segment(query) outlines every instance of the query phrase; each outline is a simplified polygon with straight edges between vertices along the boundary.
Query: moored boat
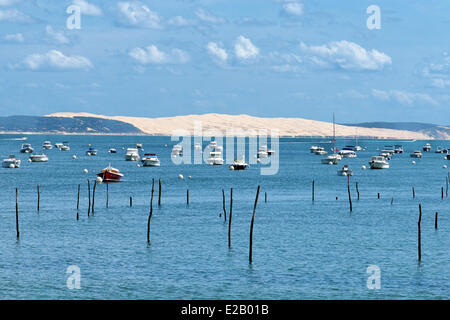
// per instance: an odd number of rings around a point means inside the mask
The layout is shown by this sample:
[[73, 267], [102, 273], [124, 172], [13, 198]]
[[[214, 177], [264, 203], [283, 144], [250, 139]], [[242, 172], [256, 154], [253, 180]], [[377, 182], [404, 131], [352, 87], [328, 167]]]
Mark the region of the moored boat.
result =
[[32, 153], [34, 150], [31, 145], [32, 144], [27, 143], [23, 143], [25, 144], [22, 144], [20, 152], [23, 153]]
[[373, 156], [369, 162], [370, 168], [371, 169], [385, 169], [389, 168], [389, 163], [384, 157], [380, 156]]
[[34, 155], [30, 155], [29, 160], [30, 158], [31, 162], [48, 162], [49, 158], [44, 154], [32, 154]]
[[16, 159], [14, 155], [10, 155], [9, 158], [4, 159], [2, 163], [2, 167], [7, 168], [20, 168], [21, 161], [20, 159]]
[[353, 175], [353, 171], [347, 167], [349, 166], [345, 164], [343, 168], [338, 170], [337, 173], [340, 176], [351, 176]]
[[100, 171], [101, 172], [96, 175], [101, 178], [105, 182], [119, 182], [123, 175], [118, 169], [111, 167], [111, 165], [107, 165], [109, 166]]
[[333, 154], [321, 159], [321, 162], [322, 164], [337, 165], [342, 158], [340, 155], [336, 154]]
[[50, 141], [44, 141], [43, 146], [41, 146], [45, 149], [52, 149], [53, 147]]
[[96, 156], [98, 151], [92, 147], [88, 147], [90, 148], [86, 151], [86, 155], [89, 156]]
[[232, 164], [229, 166], [230, 170], [245, 170], [248, 166], [249, 168], [249, 164], [246, 163], [243, 157], [242, 159], [238, 159], [234, 160], [233, 164]]
[[357, 156], [356, 152], [352, 150], [347, 149], [347, 147], [345, 147], [337, 153], [344, 158], [356, 158]]
[[400, 145], [395, 145], [394, 148], [394, 152], [398, 154], [404, 153], [403, 152], [403, 147]]
[[144, 156], [141, 161], [144, 167], [145, 166], [160, 166], [160, 161], [157, 156], [156, 154], [148, 153], [146, 154], [144, 154]]
[[410, 157], [415, 158], [422, 158], [422, 154], [421, 151], [417, 150], [414, 151], [414, 152], [410, 154]]
[[117, 150], [114, 148], [110, 148], [108, 152], [111, 153], [117, 153]]
[[423, 147], [423, 151], [427, 152], [431, 151], [431, 147], [430, 143], [426, 143]]
[[140, 157], [139, 152], [137, 148], [128, 148], [126, 152], [125, 159], [127, 161], [139, 161]]

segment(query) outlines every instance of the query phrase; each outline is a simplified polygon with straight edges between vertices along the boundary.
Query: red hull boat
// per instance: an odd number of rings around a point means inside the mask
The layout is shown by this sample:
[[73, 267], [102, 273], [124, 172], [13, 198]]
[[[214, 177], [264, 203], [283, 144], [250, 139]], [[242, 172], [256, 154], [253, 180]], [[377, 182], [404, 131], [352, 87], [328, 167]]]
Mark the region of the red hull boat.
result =
[[98, 172], [97, 176], [102, 178], [104, 182], [119, 182], [120, 180], [123, 176], [123, 174], [118, 171], [120, 170], [110, 167], [112, 166], [108, 166], [108, 167], [104, 169], [99, 173]]

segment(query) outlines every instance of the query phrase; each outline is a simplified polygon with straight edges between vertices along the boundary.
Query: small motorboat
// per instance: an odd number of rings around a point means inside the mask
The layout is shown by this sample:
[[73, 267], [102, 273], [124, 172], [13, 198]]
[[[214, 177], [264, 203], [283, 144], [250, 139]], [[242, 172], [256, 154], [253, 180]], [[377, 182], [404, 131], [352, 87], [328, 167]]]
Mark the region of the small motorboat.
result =
[[97, 154], [97, 150], [92, 147], [88, 147], [90, 148], [86, 151], [86, 155], [89, 156], [96, 156]]
[[181, 145], [179, 144], [175, 145], [174, 145], [172, 150], [171, 153], [172, 157], [181, 156], [183, 155], [183, 149]]
[[111, 153], [117, 153], [117, 150], [114, 148], [110, 148], [108, 152]]
[[410, 157], [413, 158], [422, 158], [422, 154], [421, 151], [417, 150], [414, 151], [414, 152], [410, 154]]
[[68, 146], [68, 142], [62, 142], [64, 143], [60, 143], [56, 144], [59, 150], [62, 151], [69, 151], [70, 149], [69, 144]]
[[208, 164], [213, 165], [222, 165], [224, 164], [224, 160], [222, 157], [222, 152], [218, 150], [214, 151], [212, 151], [210, 152], [210, 156], [206, 161]]
[[346, 149], [349, 147], [345, 147], [337, 153], [343, 158], [356, 158], [357, 156], [356, 152], [352, 150]]
[[448, 154], [448, 150], [444, 148], [440, 147], [437, 147], [436, 151], [434, 152], [437, 153], [444, 154]]
[[392, 146], [385, 146], [385, 147], [382, 151], [381, 149], [381, 153], [389, 154], [391, 157], [395, 152], [395, 148]]
[[32, 144], [27, 143], [23, 143], [25, 144], [22, 144], [20, 152], [23, 153], [32, 153], [34, 150], [31, 145]]
[[389, 168], [389, 162], [382, 156], [373, 156], [369, 162], [370, 168], [371, 169], [385, 169]]
[[400, 145], [395, 145], [394, 148], [394, 153], [398, 154], [402, 154], [403, 152], [403, 147]]
[[30, 158], [31, 162], [48, 162], [49, 158], [44, 154], [33, 154], [35, 155], [30, 155], [29, 160]]
[[136, 146], [137, 149], [142, 149], [143, 147], [142, 143], [137, 143]]
[[230, 170], [245, 170], [248, 166], [249, 168], [249, 164], [246, 163], [243, 157], [242, 159], [238, 159], [234, 160], [233, 165], [232, 163], [229, 167]]
[[53, 147], [50, 141], [46, 141], [44, 142], [42, 147], [45, 149], [52, 149]]
[[9, 158], [3, 160], [2, 165], [2, 167], [7, 168], [20, 168], [21, 159], [16, 159], [14, 155], [10, 155]]
[[317, 147], [315, 151], [314, 150], [314, 154], [319, 155], [324, 155], [328, 153], [323, 147]]
[[157, 156], [156, 154], [146, 153], [148, 154], [144, 154], [144, 156], [141, 161], [143, 166], [160, 166], [160, 161]]
[[345, 166], [341, 169], [337, 171], [338, 176], [351, 176], [353, 175], [353, 171], [348, 168], [348, 165], [343, 165]]
[[55, 147], [59, 149], [61, 149], [61, 148], [63, 144], [64, 143], [55, 143]]
[[342, 158], [339, 154], [333, 154], [321, 159], [321, 162], [322, 164], [337, 165]]
[[126, 152], [125, 159], [127, 161], [139, 161], [140, 159], [140, 157], [139, 152], [137, 148], [128, 148]]
[[315, 145], [314, 145], [312, 146], [311, 146], [309, 150], [310, 150], [310, 153], [315, 153], [315, 152], [319, 147]]
[[384, 150], [378, 155], [383, 157], [387, 160], [391, 160], [391, 154], [387, 152], [385, 152]]
[[423, 147], [424, 148], [422, 148], [424, 152], [428, 152], [431, 151], [431, 147], [430, 143], [426, 143]]
[[119, 182], [123, 175], [118, 169], [111, 167], [111, 165], [107, 165], [109, 166], [100, 171], [101, 172], [96, 175], [101, 178], [102, 178], [102, 181], [105, 182]]

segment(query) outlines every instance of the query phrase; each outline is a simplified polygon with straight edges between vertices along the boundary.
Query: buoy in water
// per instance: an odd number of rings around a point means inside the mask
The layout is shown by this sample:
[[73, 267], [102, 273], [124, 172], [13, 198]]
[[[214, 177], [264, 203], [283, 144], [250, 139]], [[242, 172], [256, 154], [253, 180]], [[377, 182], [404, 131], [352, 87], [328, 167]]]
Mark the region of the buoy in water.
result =
[[447, 165], [443, 165], [443, 168], [446, 169], [447, 167]]
[[230, 170], [234, 170], [234, 166], [232, 165], [230, 165], [229, 168]]
[[75, 159], [78, 157], [75, 155], [73, 155], [72, 158]]
[[83, 171], [84, 173], [88, 173], [88, 169], [84, 169]]
[[184, 179], [184, 176], [181, 174], [179, 174], [178, 177], [178, 179]]
[[29, 160], [27, 161], [31, 163], [33, 161], [31, 159], [27, 159]]
[[417, 163], [413, 160], [412, 163], [413, 165]]
[[191, 179], [193, 177], [189, 175], [188, 178], [189, 179]]
[[362, 170], [366, 170], [366, 166], [364, 164], [362, 167]]
[[100, 177], [97, 177], [96, 180], [97, 183], [102, 183], [103, 181], [104, 180]]

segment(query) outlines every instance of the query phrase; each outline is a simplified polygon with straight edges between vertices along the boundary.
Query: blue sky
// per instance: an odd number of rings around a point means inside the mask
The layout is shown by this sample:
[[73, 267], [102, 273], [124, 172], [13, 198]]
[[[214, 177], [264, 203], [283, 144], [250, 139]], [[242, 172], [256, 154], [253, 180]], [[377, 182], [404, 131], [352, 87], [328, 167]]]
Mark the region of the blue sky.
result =
[[[156, 117], [206, 113], [247, 114], [268, 117], [298, 117], [330, 121], [334, 111], [338, 122], [389, 121], [419, 121], [450, 125], [450, 1], [378, 1], [351, 0], [341, 1], [278, 0], [168, 0], [164, 1], [36, 0], [0, 0], [0, 108], [2, 115], [22, 114], [41, 115], [56, 112], [91, 112], [99, 114]], [[81, 28], [69, 30], [66, 25], [67, 9], [72, 3], [81, 8]], [[381, 11], [381, 29], [368, 30], [366, 21], [370, 15], [365, 11], [369, 5], [378, 5]]]

